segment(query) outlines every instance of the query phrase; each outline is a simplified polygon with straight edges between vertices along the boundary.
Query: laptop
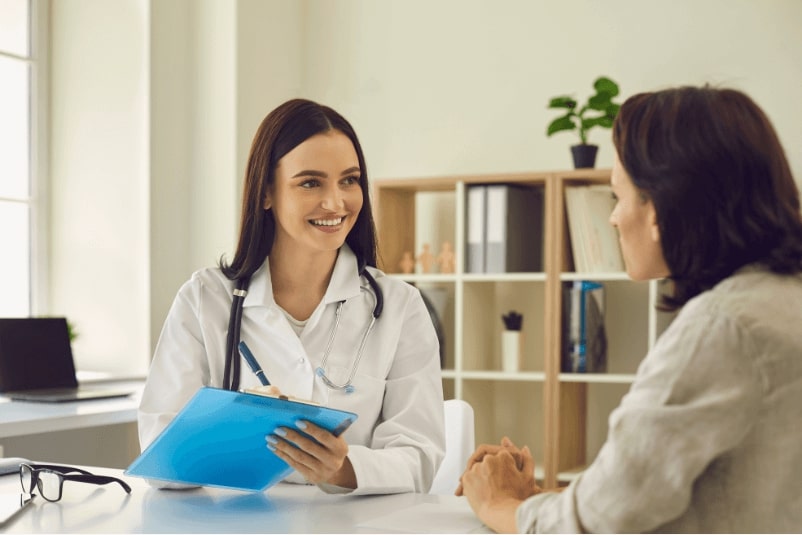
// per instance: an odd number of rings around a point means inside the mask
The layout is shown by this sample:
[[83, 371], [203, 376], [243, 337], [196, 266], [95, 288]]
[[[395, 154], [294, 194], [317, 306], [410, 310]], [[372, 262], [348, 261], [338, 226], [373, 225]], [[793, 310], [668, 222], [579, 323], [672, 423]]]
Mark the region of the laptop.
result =
[[42, 402], [64, 402], [128, 396], [134, 390], [100, 384], [78, 384], [75, 370], [66, 318], [60, 317], [37, 318], [0, 318], [0, 395], [16, 400]]

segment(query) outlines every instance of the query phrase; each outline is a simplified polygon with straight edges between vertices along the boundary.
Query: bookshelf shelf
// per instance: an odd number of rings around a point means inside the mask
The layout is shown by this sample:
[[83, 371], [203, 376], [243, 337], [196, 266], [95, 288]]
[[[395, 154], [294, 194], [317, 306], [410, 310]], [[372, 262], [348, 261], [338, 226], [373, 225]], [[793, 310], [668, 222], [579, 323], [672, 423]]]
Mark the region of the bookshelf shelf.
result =
[[463, 371], [458, 375], [465, 380], [485, 380], [508, 381], [526, 381], [541, 382], [545, 381], [545, 373], [541, 372], [510, 372], [488, 371]]
[[545, 273], [539, 272], [537, 273], [510, 273], [488, 274], [475, 274], [471, 273], [462, 275], [461, 279], [465, 282], [545, 282], [546, 278]]
[[[609, 184], [610, 169], [582, 169], [563, 171], [374, 180], [373, 194], [378, 234], [380, 269], [414, 285], [437, 302], [445, 336], [445, 366], [443, 372], [444, 395], [468, 401], [475, 410], [477, 443], [496, 443], [505, 435], [521, 446], [529, 445], [538, 464], [538, 477], [548, 488], [567, 481], [592, 461], [607, 436], [607, 419], [633, 381], [639, 363], [673, 318], [654, 310], [661, 286], [656, 282], [632, 282], [624, 272], [576, 272], [573, 261], [565, 196], [566, 187]], [[468, 226], [470, 219], [468, 195], [472, 185], [499, 184], [537, 188], [543, 193], [543, 222], [536, 234], [531, 228], [514, 227], [542, 249], [542, 270], [535, 272], [488, 273], [466, 272]], [[562, 325], [562, 288], [565, 282], [593, 280], [604, 285], [605, 327], [608, 341], [607, 373], [561, 373]], [[402, 273], [399, 268], [404, 253], [418, 255], [425, 243], [435, 257], [446, 240], [454, 247], [455, 273], [440, 273], [436, 264], [431, 272]], [[501, 352], [502, 315], [514, 310], [523, 314], [522, 349], [518, 371], [503, 371]]]
[[568, 272], [560, 274], [560, 280], [563, 281], [586, 280], [603, 281], [630, 281], [626, 273], [620, 273], [616, 272], [612, 273], [608, 272], [602, 273], [585, 273]]
[[407, 282], [415, 284], [418, 283], [451, 283], [456, 282], [457, 278], [454, 274], [404, 274], [395, 276]]
[[589, 383], [598, 383], [631, 384], [634, 380], [636, 374], [581, 373], [559, 373], [559, 380], [562, 382]]

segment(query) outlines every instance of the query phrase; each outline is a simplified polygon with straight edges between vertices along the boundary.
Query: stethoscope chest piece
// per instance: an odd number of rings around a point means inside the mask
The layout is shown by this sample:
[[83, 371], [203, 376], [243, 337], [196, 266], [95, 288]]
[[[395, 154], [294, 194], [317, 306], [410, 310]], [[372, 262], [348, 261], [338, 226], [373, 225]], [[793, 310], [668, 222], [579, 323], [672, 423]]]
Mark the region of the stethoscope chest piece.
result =
[[323, 367], [320, 366], [316, 368], [315, 373], [326, 385], [333, 389], [340, 390], [344, 391], [347, 395], [353, 393], [355, 389], [354, 385], [350, 382], [351, 380], [350, 378], [348, 383], [347, 383], [341, 387], [335, 384], [329, 380]]
[[[379, 306], [381, 293], [376, 293], [377, 286], [370, 285], [373, 290], [374, 304], [374, 309], [369, 322], [368, 326], [363, 334], [352, 366], [346, 381], [340, 384], [334, 382], [327, 376], [326, 367], [331, 351], [336, 334], [339, 329], [339, 325], [343, 308], [345, 301], [338, 302], [335, 314], [335, 321], [329, 336], [320, 366], [316, 368], [315, 372], [322, 382], [331, 389], [343, 391], [347, 394], [352, 394], [355, 390], [353, 381], [363, 355], [368, 338], [374, 327], [376, 320], [381, 313]], [[364, 273], [369, 282], [373, 279], [365, 270]], [[372, 292], [366, 289], [368, 293]]]

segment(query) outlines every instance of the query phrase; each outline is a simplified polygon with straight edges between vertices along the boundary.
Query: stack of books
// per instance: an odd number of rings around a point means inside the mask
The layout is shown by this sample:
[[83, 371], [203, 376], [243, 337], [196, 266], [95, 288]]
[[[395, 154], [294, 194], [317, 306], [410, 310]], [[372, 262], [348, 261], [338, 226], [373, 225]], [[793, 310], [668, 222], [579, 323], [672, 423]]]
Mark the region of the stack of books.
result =
[[615, 204], [611, 188], [606, 185], [592, 185], [590, 186], [573, 186], [565, 189], [566, 209], [575, 271], [580, 273], [621, 272], [625, 269], [621, 253], [616, 229], [610, 224], [609, 219]]

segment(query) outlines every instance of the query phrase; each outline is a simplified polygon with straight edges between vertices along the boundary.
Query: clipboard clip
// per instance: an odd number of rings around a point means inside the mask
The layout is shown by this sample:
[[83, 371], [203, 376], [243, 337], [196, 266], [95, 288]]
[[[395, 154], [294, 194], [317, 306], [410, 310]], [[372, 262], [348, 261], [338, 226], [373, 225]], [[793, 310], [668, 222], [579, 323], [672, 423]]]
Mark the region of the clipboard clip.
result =
[[268, 397], [276, 399], [295, 402], [315, 406], [323, 406], [319, 403], [314, 401], [281, 394], [277, 394], [262, 388], [256, 387], [258, 388], [248, 388], [238, 390], [242, 393], [257, 395], [264, 397]]

